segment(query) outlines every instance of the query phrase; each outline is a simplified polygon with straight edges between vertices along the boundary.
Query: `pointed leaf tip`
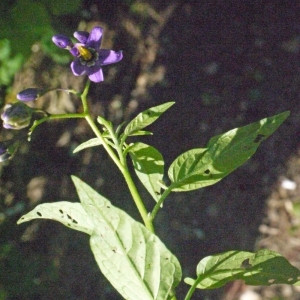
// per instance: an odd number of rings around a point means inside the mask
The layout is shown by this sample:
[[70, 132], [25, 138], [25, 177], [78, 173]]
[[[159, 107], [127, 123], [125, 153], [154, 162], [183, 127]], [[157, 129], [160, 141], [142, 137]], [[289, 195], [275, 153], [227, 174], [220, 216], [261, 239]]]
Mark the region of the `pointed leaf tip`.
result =
[[[298, 284], [300, 279], [300, 270], [292, 265], [282, 256], [278, 253], [267, 249], [262, 249], [255, 253], [242, 251], [230, 251], [215, 255], [209, 256], [201, 260], [197, 266], [197, 288], [202, 289], [212, 289], [220, 287], [231, 281], [238, 280], [244, 280], [246, 285], [263, 285], [268, 286], [272, 284]], [[195, 280], [191, 278], [185, 278], [185, 282], [190, 285], [194, 284]]]
[[168, 102], [148, 109], [139, 114], [132, 120], [127, 125], [124, 130], [124, 135], [129, 136], [142, 129], [148, 126], [154, 122], [168, 109], [176, 102]]
[[66, 226], [75, 230], [83, 232], [91, 235], [94, 229], [94, 225], [92, 221], [80, 203], [74, 203], [63, 201], [58, 202], [41, 204], [37, 206], [31, 211], [20, 218], [16, 223], [19, 224], [36, 219], [50, 219], [61, 223]]
[[238, 128], [233, 129], [223, 134], [211, 138], [208, 143], [207, 148], [203, 149], [193, 149], [188, 151], [177, 157], [171, 165], [168, 172], [169, 177], [172, 182], [173, 190], [178, 192], [192, 190], [215, 184], [246, 162], [256, 151], [261, 142], [268, 138], [282, 123], [289, 116], [289, 110], [277, 115], [263, 119], [257, 122]]

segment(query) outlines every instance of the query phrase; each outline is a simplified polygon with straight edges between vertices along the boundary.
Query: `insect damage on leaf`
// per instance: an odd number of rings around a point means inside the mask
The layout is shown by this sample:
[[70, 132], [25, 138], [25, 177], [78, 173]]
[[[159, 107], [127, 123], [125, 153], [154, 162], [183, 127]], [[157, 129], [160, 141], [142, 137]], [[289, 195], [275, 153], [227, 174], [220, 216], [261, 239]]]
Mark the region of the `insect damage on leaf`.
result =
[[262, 134], [258, 134], [254, 141], [252, 142], [257, 143], [258, 143], [262, 141], [264, 139], [265, 135]]

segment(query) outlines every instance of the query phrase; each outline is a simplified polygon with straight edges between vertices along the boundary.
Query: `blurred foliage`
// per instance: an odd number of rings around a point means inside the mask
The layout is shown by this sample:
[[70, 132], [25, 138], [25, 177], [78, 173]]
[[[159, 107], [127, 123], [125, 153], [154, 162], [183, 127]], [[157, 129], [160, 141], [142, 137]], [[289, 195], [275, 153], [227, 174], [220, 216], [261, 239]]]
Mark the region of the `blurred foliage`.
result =
[[9, 0], [2, 0], [0, 3], [0, 24], [1, 28], [0, 35], [0, 85], [9, 85], [14, 75], [20, 68], [29, 56], [31, 52], [32, 45], [37, 42], [41, 42], [42, 47], [46, 53], [51, 55], [54, 60], [62, 63], [67, 61], [67, 55], [61, 55], [51, 43], [51, 38], [55, 31], [52, 25], [56, 18], [66, 15], [74, 14], [78, 12], [82, 6], [82, 0], [59, 0], [47, 1], [17, 0], [13, 1]]
[[11, 47], [10, 40], [6, 39], [2, 39], [1, 41], [0, 39], [0, 84], [3, 85], [8, 85], [14, 75], [19, 69], [22, 64], [23, 60], [23, 57], [21, 53], [14, 55], [11, 54]]
[[[22, 252], [13, 243], [5, 243], [0, 246], [0, 268], [3, 272], [0, 272], [0, 300], [5, 299], [15, 299], [21, 295], [27, 299], [32, 299], [41, 293], [45, 293], [47, 290], [47, 284], [41, 282], [39, 276], [42, 272], [45, 273], [45, 269], [43, 265], [46, 259], [36, 253], [35, 255], [24, 259]], [[47, 280], [43, 280], [49, 283], [57, 278], [57, 269], [53, 265], [47, 264], [46, 273]]]

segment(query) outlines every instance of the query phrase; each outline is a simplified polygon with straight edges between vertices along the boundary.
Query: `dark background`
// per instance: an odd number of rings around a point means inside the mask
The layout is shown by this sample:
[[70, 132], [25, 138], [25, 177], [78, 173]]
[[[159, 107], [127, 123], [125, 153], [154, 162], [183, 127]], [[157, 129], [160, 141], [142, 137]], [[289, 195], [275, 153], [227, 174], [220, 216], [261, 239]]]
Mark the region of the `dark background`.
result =
[[[104, 47], [124, 50], [124, 58], [119, 64], [104, 67], [106, 82], [92, 85], [89, 99], [95, 116], [101, 114], [118, 124], [129, 119], [142, 110], [169, 101], [176, 101], [175, 105], [150, 127], [155, 136], [143, 138], [143, 142], [153, 145], [163, 154], [167, 168], [180, 153], [193, 148], [204, 147], [211, 137], [226, 131], [287, 110], [291, 110], [291, 116], [261, 147], [250, 161], [216, 185], [188, 193], [172, 193], [157, 217], [155, 224], [159, 236], [179, 259], [182, 265], [184, 276], [194, 277], [197, 264], [204, 256], [233, 249], [252, 251], [259, 235], [258, 228], [264, 219], [267, 200], [281, 175], [285, 173], [287, 160], [298, 152], [300, 123], [299, 91], [300, 4], [294, 1], [79, 1], [77, 7], [66, 13], [57, 13], [44, 2], [28, 1], [32, 3], [42, 3], [49, 14], [49, 32], [71, 35], [78, 27], [91, 28], [96, 24], [105, 27]], [[0, 231], [0, 299], [121, 299], [100, 272], [89, 249], [88, 236], [49, 221], [40, 221], [16, 225], [16, 220], [39, 203], [61, 200], [78, 201], [70, 179], [71, 174], [78, 176], [137, 219], [139, 218], [122, 178], [101, 148], [88, 149], [77, 155], [72, 155], [72, 148], [93, 136], [83, 121], [70, 120], [43, 124], [34, 132], [31, 143], [24, 141], [14, 159], [1, 166], [0, 199], [1, 216]], [[54, 87], [82, 87], [83, 78], [74, 78], [59, 49], [53, 54], [48, 42], [36, 37], [32, 44], [41, 41], [37, 51], [32, 50], [27, 56], [14, 40], [23, 43], [22, 35], [15, 37], [18, 27], [11, 24], [16, 30], [5, 37], [12, 40], [12, 56], [23, 52], [25, 64], [11, 83], [2, 85], [3, 104], [24, 88], [33, 86]], [[78, 99], [54, 94], [34, 104], [55, 111], [79, 110], [80, 106]], [[197, 291], [192, 299], [222, 299], [225, 290], [213, 291]], [[183, 282], [179, 288], [178, 299], [183, 299], [188, 287]], [[8, 12], [24, 2], [9, 0]], [[140, 188], [149, 208], [153, 206], [150, 197]], [[2, 134], [6, 137], [12, 135], [3, 130]]]

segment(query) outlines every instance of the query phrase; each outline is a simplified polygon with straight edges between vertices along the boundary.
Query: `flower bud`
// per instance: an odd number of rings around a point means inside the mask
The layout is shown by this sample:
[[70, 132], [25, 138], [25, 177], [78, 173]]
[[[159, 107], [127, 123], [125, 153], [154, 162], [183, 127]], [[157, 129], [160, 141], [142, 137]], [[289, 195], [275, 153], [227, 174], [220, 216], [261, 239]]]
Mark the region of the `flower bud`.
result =
[[73, 44], [70, 38], [64, 35], [54, 35], [52, 38], [52, 40], [58, 47], [69, 50], [73, 47]]
[[22, 129], [29, 126], [31, 121], [32, 115], [34, 109], [31, 108], [22, 102], [15, 102], [17, 103], [13, 103], [7, 104], [5, 105], [3, 113], [1, 114], [1, 118], [3, 121], [3, 127], [7, 129], [13, 129], [17, 130]]
[[17, 94], [17, 99], [18, 99], [24, 102], [35, 100], [41, 95], [42, 90], [35, 88], [28, 88], [24, 90]]

